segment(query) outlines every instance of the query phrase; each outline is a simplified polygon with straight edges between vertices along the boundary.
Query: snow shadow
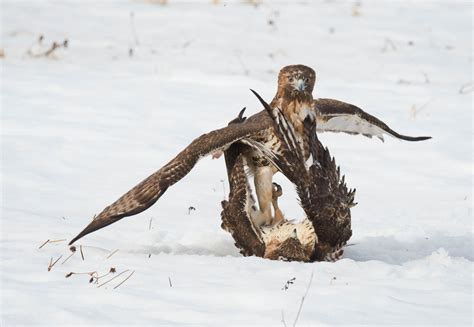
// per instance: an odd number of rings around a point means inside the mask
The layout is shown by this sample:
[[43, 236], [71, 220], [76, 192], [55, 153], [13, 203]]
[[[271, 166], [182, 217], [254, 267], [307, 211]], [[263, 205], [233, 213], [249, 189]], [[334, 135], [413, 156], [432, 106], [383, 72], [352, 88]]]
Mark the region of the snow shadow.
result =
[[157, 238], [155, 238], [154, 244], [147, 246], [143, 246], [136, 252], [154, 254], [166, 253], [167, 254], [196, 255], [216, 256], [217, 257], [232, 256], [237, 257], [241, 256], [232, 239], [221, 237], [214, 235], [203, 238], [195, 239], [188, 239], [170, 240], [163, 236], [167, 233], [164, 233]]
[[473, 240], [472, 235], [467, 234], [463, 236], [453, 236], [437, 235], [406, 242], [397, 240], [393, 237], [367, 237], [354, 242], [352, 245], [345, 248], [344, 257], [359, 261], [379, 260], [391, 264], [402, 264], [409, 261], [424, 258], [440, 248], [444, 248], [452, 257], [462, 257], [473, 262], [474, 257], [473, 250]]

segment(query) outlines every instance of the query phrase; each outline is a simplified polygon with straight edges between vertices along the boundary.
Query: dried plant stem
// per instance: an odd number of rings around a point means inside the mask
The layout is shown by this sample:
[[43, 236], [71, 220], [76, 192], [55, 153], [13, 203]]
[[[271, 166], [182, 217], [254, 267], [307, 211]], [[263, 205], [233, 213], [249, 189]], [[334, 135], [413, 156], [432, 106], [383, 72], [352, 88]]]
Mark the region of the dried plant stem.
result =
[[64, 242], [67, 240], [65, 239], [60, 239], [58, 240], [50, 240], [49, 243], [53, 243]]
[[62, 258], [62, 255], [60, 255], [53, 263], [52, 259], [53, 261], [53, 258], [51, 258], [50, 263], [48, 267], [48, 271], [51, 271], [52, 267]]
[[111, 254], [110, 254], [105, 258], [108, 259], [114, 255], [115, 253], [119, 251], [119, 249], [114, 250]]
[[76, 252], [72, 252], [61, 264], [62, 265], [63, 264], [71, 258]]
[[113, 280], [123, 274], [129, 271], [129, 269], [128, 269], [124, 271], [115, 276], [107, 281], [97, 286], [99, 288]]
[[48, 240], [43, 243], [39, 248], [40, 249], [46, 245], [46, 244], [50, 242], [49, 238]]
[[287, 326], [284, 315], [284, 311], [282, 308], [281, 313], [282, 318], [281, 322], [283, 323], [284, 327], [288, 327]]
[[302, 297], [301, 301], [297, 314], [295, 318], [295, 320], [293, 324], [293, 327], [295, 327], [299, 318], [305, 299], [309, 291], [310, 287], [312, 283], [314, 272], [315, 271], [312, 271], [308, 285], [304, 295]]
[[133, 275], [135, 271], [132, 271], [124, 280], [114, 287], [114, 289], [118, 288], [120, 286], [126, 281]]

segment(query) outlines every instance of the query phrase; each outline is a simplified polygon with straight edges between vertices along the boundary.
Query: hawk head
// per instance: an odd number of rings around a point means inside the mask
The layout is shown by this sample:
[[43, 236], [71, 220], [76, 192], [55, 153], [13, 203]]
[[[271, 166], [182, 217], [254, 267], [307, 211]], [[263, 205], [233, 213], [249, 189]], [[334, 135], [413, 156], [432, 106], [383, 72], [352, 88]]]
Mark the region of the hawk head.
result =
[[283, 68], [280, 71], [278, 79], [278, 87], [280, 90], [284, 90], [288, 91], [292, 93], [296, 92], [299, 93], [312, 93], [314, 87], [316, 76], [315, 71], [311, 68], [307, 66], [301, 65], [291, 65]]

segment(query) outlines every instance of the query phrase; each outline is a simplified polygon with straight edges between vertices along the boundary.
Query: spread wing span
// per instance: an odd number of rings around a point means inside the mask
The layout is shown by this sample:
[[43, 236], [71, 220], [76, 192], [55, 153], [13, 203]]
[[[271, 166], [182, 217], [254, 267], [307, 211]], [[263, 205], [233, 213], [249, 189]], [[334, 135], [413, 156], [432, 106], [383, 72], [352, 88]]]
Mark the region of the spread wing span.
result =
[[[180, 180], [191, 171], [199, 159], [215, 151], [227, 148], [230, 144], [243, 139], [261, 131], [262, 125], [259, 119], [250, 119], [238, 124], [232, 124], [224, 128], [215, 130], [201, 136], [196, 139], [167, 164], [137, 185], [122, 196], [116, 201], [107, 207], [97, 216], [92, 221], [87, 227], [71, 240], [70, 245], [79, 239], [88, 234], [111, 224], [125, 217], [135, 215], [145, 210], [154, 204], [163, 194], [168, 188]], [[243, 110], [238, 117], [242, 120]]]
[[323, 132], [327, 131], [336, 132], [343, 132], [351, 134], [361, 134], [370, 138], [375, 136], [384, 142], [383, 134], [387, 134], [393, 137], [407, 141], [422, 141], [432, 138], [428, 136], [413, 137], [400, 134], [390, 128], [387, 124], [375, 117], [365, 112], [361, 109], [351, 104], [332, 99], [315, 99], [314, 104], [317, 115], [317, 132]]

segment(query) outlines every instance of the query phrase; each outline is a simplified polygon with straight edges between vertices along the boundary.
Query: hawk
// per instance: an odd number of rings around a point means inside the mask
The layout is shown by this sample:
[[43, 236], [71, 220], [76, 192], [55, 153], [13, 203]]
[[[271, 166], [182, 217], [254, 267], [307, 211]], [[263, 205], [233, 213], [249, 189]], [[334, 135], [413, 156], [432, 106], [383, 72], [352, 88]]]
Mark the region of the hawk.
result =
[[[199, 160], [208, 155], [227, 150], [234, 145], [243, 145], [241, 154], [244, 158], [250, 172], [253, 176], [258, 205], [258, 209], [249, 211], [253, 223], [257, 226], [264, 224], [269, 225], [283, 218], [279, 215], [273, 216], [271, 212], [274, 196], [273, 174], [280, 171], [294, 183], [293, 172], [283, 163], [290, 162], [295, 155], [288, 147], [299, 153], [298, 160], [305, 159], [305, 167], [311, 167], [309, 160], [316, 160], [316, 156], [311, 154], [310, 144], [313, 137], [309, 131], [314, 134], [324, 131], [343, 132], [381, 138], [385, 134], [407, 141], [422, 141], [431, 137], [410, 137], [399, 134], [391, 129], [382, 121], [353, 105], [330, 99], [313, 99], [312, 93], [316, 79], [315, 70], [303, 65], [292, 65], [282, 68], [279, 74], [277, 93], [267, 108], [247, 118], [243, 118], [243, 110], [238, 116], [239, 123], [232, 123], [225, 127], [207, 133], [197, 138], [168, 163], [108, 206], [88, 224], [84, 230], [71, 240], [71, 244], [88, 234], [111, 224], [123, 218], [137, 214], [147, 209], [155, 203], [167, 189], [188, 174]], [[278, 134], [276, 127], [284, 128]]]

